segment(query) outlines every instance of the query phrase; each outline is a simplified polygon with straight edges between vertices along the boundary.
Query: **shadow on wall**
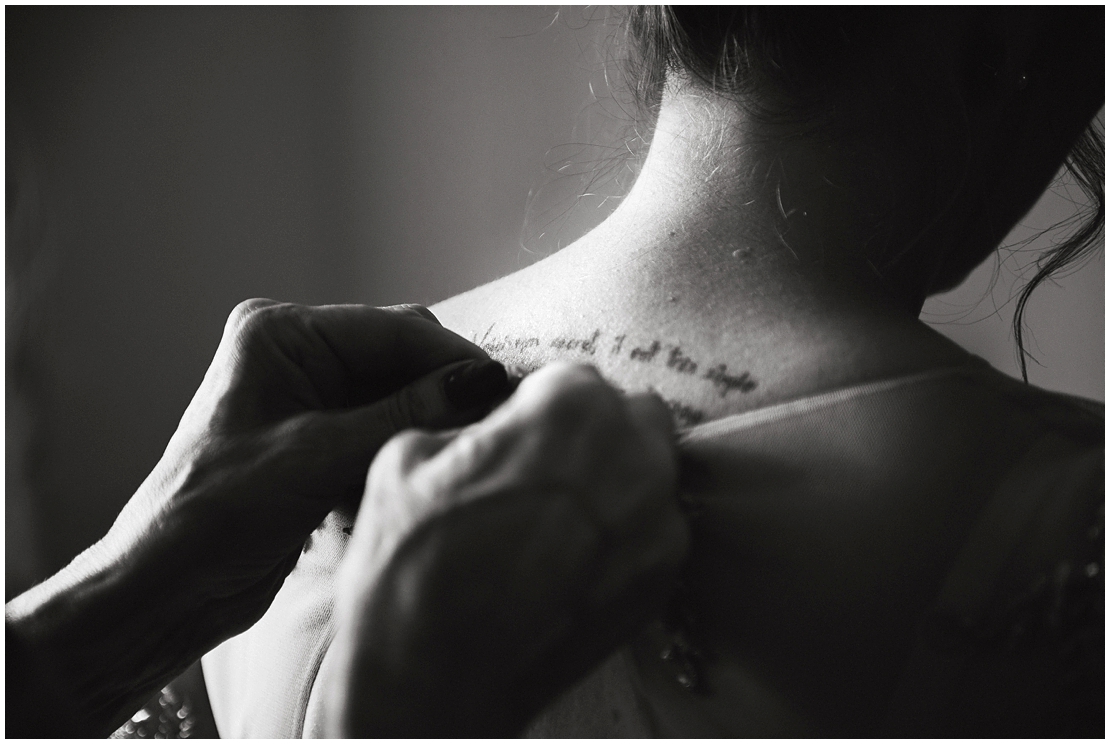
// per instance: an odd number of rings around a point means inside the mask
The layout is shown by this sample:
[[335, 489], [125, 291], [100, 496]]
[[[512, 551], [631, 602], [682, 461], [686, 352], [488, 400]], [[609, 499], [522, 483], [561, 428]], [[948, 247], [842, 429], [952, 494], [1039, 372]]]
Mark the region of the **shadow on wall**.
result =
[[351, 270], [356, 244], [343, 195], [352, 191], [345, 133], [347, 60], [333, 51], [345, 32], [334, 14], [233, 9], [8, 8], [6, 12], [7, 94], [8, 210], [8, 345], [7, 594], [59, 567], [105, 532], [115, 514], [153, 466], [208, 365], [230, 308], [249, 296], [270, 296], [304, 302], [352, 301], [358, 298], [358, 282]]
[[[613, 24], [582, 10], [556, 12], [541, 8], [196, 8], [7, 8], [7, 344], [6, 597], [54, 571], [107, 530], [115, 514], [156, 462], [211, 358], [228, 312], [242, 299], [260, 295], [298, 302], [431, 303], [514, 270], [569, 242], [605, 217], [633, 176], [626, 147], [636, 140], [633, 118], [607, 90], [606, 71], [618, 70]], [[1063, 282], [1040, 288], [1027, 313], [1042, 367], [1030, 367], [1034, 383], [1102, 399], [1102, 264], [1093, 264]], [[994, 318], [991, 300], [981, 301], [990, 267], [978, 271], [968, 286], [927, 305], [928, 320], [948, 319], [940, 329], [1007, 372], [1014, 369], [1008, 305]], [[1011, 293], [1001, 282], [994, 292], [1000, 302]]]

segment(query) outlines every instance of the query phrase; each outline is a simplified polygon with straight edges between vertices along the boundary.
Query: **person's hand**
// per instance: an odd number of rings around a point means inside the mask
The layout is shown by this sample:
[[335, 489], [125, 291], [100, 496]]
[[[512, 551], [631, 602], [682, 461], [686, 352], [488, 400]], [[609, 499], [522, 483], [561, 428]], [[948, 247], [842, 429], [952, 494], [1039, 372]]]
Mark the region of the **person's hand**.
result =
[[654, 395], [623, 397], [588, 366], [554, 365], [527, 377], [510, 400], [485, 420], [454, 433], [402, 433], [383, 448], [371, 467], [359, 515], [336, 583], [338, 629], [323, 674], [327, 726], [333, 736], [439, 736], [514, 735], [556, 695], [586, 673], [665, 607], [688, 544], [688, 529], [677, 503], [677, 466], [672, 418], [666, 406]]
[[[505, 372], [476, 346], [441, 327], [428, 310], [411, 306], [376, 308], [361, 306], [310, 307], [255, 300], [243, 304], [231, 315], [217, 354], [158, 466], [120, 516], [106, 540], [124, 559], [134, 555], [136, 542], [183, 551], [179, 579], [195, 581], [208, 600], [222, 605], [214, 617], [226, 625], [220, 635], [238, 633], [260, 616], [300, 552], [305, 538], [343, 497], [359, 498], [372, 457], [397, 432], [413, 426], [442, 427], [463, 422], [507, 392]], [[478, 394], [452, 404], [444, 381], [453, 372], [470, 372]]]
[[263, 614], [298, 557], [306, 537], [339, 501], [360, 496], [372, 456], [395, 433], [411, 426], [452, 427], [477, 419], [508, 392], [505, 371], [476, 346], [442, 328], [428, 310], [412, 306], [379, 309], [361, 306], [308, 307], [254, 299], [240, 305], [230, 316], [214, 359], [158, 465], [121, 512], [108, 534], [58, 575], [7, 605], [8, 632], [37, 660], [52, 659], [53, 674], [76, 701], [93, 701], [76, 716], [90, 726], [131, 714], [156, 687], [223, 640], [247, 628]]

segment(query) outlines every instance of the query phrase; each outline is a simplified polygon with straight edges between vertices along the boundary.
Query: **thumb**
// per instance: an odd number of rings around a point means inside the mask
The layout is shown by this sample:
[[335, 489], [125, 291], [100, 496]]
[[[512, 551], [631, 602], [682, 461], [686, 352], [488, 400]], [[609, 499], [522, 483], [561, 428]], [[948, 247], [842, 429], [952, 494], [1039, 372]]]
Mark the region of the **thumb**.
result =
[[496, 361], [485, 359], [463, 361], [445, 366], [411, 383], [395, 393], [370, 405], [350, 411], [353, 424], [374, 433], [374, 439], [380, 439], [374, 451], [396, 434], [410, 428], [440, 429], [459, 426], [479, 419], [509, 394], [510, 390], [506, 369]]
[[301, 449], [306, 443], [318, 453], [317, 461], [303, 474], [314, 480], [327, 473], [316, 485], [332, 484], [325, 492], [318, 492], [321, 498], [333, 503], [347, 493], [356, 491], [361, 496], [370, 463], [384, 444], [401, 431], [412, 428], [441, 429], [463, 426], [479, 419], [510, 394], [511, 389], [504, 367], [496, 361], [486, 359], [465, 361], [445, 366], [413, 382], [389, 396], [366, 406], [340, 411], [316, 412], [302, 417], [297, 435]]

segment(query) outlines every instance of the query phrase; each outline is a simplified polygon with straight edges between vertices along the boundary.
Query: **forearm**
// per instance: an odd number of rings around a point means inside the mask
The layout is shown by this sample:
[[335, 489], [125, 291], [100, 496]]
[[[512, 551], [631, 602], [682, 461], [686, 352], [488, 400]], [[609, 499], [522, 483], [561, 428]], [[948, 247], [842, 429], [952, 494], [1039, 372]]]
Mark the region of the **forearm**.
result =
[[172, 575], [161, 575], [149, 565], [113, 558], [101, 543], [83, 553], [57, 574], [6, 605], [7, 679], [7, 718], [9, 735], [107, 736], [163, 685], [203, 652], [204, 640], [198, 637], [200, 602], [189, 601]]

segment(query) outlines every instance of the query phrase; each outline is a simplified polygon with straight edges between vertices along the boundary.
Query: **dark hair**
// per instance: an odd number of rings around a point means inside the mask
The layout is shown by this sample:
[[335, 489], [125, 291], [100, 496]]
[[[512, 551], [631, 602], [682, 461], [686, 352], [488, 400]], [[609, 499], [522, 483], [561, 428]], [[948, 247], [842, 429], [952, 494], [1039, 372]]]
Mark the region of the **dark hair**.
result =
[[[818, 8], [739, 6], [639, 6], [629, 9], [626, 25], [630, 49], [626, 72], [633, 96], [645, 112], [657, 109], [667, 74], [676, 73], [719, 94], [741, 97], [763, 117], [785, 116], [795, 120], [818, 120], [824, 99], [840, 80], [850, 79], [857, 64], [863, 64], [863, 47], [887, 35], [891, 24], [905, 18], [898, 9], [827, 7]], [[1048, 230], [1075, 226], [1067, 236], [1038, 258], [1036, 275], [1020, 290], [1012, 323], [1023, 378], [1028, 382], [1026, 358], [1033, 358], [1024, 347], [1024, 315], [1030, 295], [1045, 281], [1084, 261], [1098, 249], [1103, 232], [1104, 137], [1102, 129], [1093, 121], [1074, 145], [1064, 164], [1074, 178], [1090, 202], [1079, 214]], [[948, 8], [946, 12], [971, 12]]]
[[628, 10], [627, 29], [630, 41], [629, 84], [638, 102], [650, 108], [658, 104], [667, 73], [680, 72], [714, 92], [757, 99], [764, 115], [773, 109], [787, 109], [796, 117], [806, 97], [815, 97], [833, 82], [827, 72], [832, 69], [841, 70], [841, 76], [849, 74], [856, 58], [851, 49], [860, 39], [874, 38], [889, 14], [880, 11], [862, 12], [852, 8], [731, 6], [636, 6]]
[[1085, 262], [1097, 249], [1104, 230], [1104, 132], [1093, 121], [1079, 138], [1065, 160], [1065, 166], [1087, 198], [1087, 202], [1076, 215], [1046, 231], [1076, 225], [1066, 238], [1044, 252], [1036, 261], [1037, 271], [1019, 293], [1012, 325], [1016, 341], [1023, 380], [1028, 381], [1026, 357], [1033, 358], [1023, 345], [1024, 315], [1026, 306], [1034, 290], [1045, 281]]

